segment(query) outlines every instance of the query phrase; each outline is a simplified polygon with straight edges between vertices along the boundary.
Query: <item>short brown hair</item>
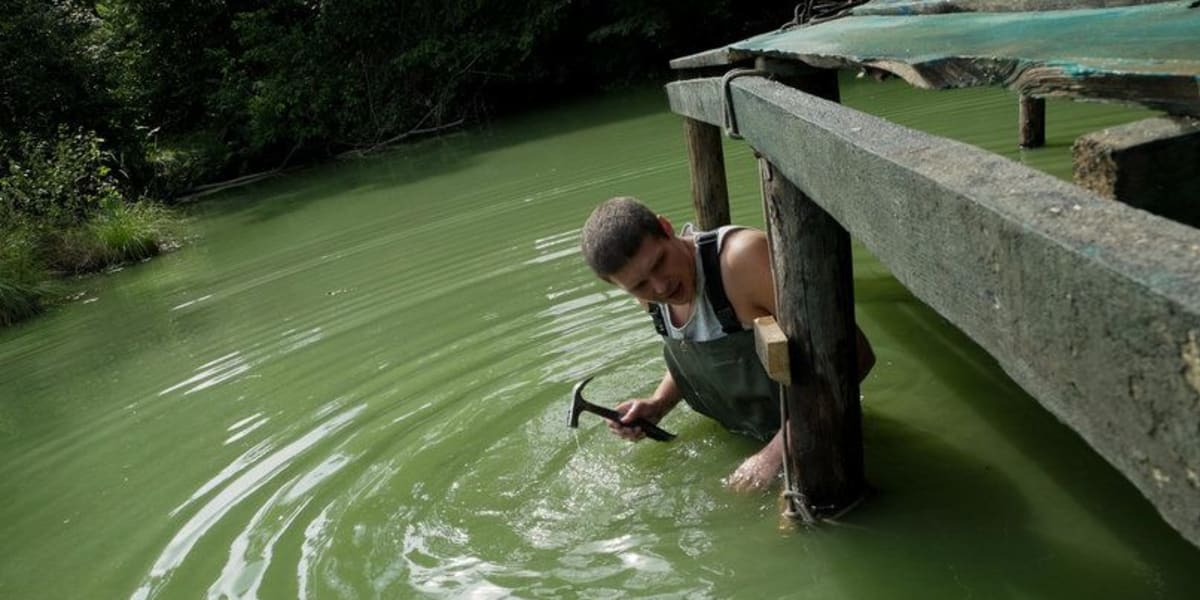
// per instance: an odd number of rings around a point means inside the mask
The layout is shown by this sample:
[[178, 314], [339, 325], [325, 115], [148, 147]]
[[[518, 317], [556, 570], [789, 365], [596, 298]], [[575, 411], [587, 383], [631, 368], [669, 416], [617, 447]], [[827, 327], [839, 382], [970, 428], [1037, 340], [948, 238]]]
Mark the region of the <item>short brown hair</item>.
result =
[[638, 250], [646, 236], [665, 238], [666, 234], [656, 214], [633, 197], [614, 197], [597, 206], [584, 224], [581, 237], [581, 248], [585, 261], [599, 277], [605, 278], [621, 269]]

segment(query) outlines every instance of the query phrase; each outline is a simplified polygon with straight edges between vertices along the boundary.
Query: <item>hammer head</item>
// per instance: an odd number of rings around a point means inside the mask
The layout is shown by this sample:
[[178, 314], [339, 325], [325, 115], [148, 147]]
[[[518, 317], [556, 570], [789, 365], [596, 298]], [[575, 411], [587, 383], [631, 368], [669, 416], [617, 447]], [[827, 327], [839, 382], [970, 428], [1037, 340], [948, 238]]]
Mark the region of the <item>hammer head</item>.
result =
[[575, 384], [572, 395], [572, 399], [568, 416], [568, 426], [572, 428], [577, 428], [579, 416], [585, 407], [585, 401], [582, 395], [583, 388], [591, 381], [593, 377], [589, 377]]

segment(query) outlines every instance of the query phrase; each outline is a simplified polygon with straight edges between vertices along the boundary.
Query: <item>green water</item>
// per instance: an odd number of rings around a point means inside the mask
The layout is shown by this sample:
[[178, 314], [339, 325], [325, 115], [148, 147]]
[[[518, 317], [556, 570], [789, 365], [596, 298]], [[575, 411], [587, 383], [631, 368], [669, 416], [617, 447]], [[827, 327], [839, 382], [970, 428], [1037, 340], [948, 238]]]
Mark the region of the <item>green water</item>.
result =
[[[880, 359], [863, 387], [868, 475], [878, 492], [840, 524], [809, 531], [782, 530], [773, 494], [732, 495], [720, 481], [756, 448], [681, 408], [664, 423], [681, 437], [671, 444], [624, 444], [587, 414], [576, 432], [565, 427], [566, 401], [576, 379], [597, 373], [589, 398], [607, 405], [651, 389], [662, 369], [653, 328], [629, 300], [589, 275], [576, 255], [578, 228], [595, 202], [614, 194], [637, 194], [680, 223], [690, 212], [681, 127], [656, 88], [544, 112], [404, 148], [378, 158], [336, 163], [232, 192], [193, 207], [188, 227], [195, 237], [180, 251], [108, 276], [77, 281], [81, 299], [0, 336], [0, 598], [667, 598], [1189, 598], [1200, 585], [1200, 552], [1184, 542], [1118, 474], [1005, 377], [989, 357], [911, 296], [863, 251], [855, 258], [858, 316]], [[902, 85], [848, 82], [846, 103], [999, 151], [1060, 175], [1070, 171], [1066, 149], [1075, 134], [1140, 115], [1105, 106], [1049, 107], [1050, 149], [1021, 153], [1014, 151], [1016, 99], [1001, 92], [917, 93]], [[761, 226], [754, 161], [745, 145], [726, 147], [736, 221]]]

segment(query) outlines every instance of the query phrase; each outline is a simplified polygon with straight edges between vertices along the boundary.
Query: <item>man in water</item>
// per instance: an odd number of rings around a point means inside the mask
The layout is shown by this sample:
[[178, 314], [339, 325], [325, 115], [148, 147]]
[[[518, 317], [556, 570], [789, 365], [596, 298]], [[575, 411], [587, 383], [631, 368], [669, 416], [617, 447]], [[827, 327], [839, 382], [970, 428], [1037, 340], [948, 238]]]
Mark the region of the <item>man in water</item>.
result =
[[[710, 232], [693, 231], [688, 224], [677, 234], [669, 220], [630, 197], [608, 199], [594, 210], [582, 229], [582, 251], [586, 262], [600, 278], [631, 293], [650, 314], [663, 341], [667, 370], [651, 397], [626, 400], [615, 408], [624, 415], [620, 421], [608, 421], [612, 432], [634, 442], [645, 436], [633, 423], [638, 417], [657, 423], [682, 400], [701, 413], [715, 419], [731, 431], [767, 442], [762, 449], [745, 460], [726, 481], [736, 490], [762, 489], [770, 485], [781, 470], [783, 449], [778, 385], [767, 376], [755, 352], [752, 322], [757, 317], [774, 316], [776, 308], [767, 239], [763, 231], [729, 225]], [[875, 362], [867, 339], [858, 330], [858, 363], [860, 380]]]

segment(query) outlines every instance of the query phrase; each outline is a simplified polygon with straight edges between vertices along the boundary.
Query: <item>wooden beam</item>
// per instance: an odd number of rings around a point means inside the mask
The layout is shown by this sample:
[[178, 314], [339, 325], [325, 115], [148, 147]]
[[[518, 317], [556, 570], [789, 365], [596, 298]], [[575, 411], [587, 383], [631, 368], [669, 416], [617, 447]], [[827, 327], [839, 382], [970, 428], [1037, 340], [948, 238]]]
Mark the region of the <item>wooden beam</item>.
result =
[[711, 230], [731, 222], [725, 167], [723, 158], [722, 135], [719, 127], [691, 119], [684, 119], [684, 130], [691, 175], [692, 199], [698, 227], [702, 230]]
[[1200, 227], [1200, 119], [1181, 117], [1159, 117], [1145, 120], [1080, 136], [1073, 145], [1074, 179], [1077, 184], [1101, 195], [1182, 223]]
[[[1123, 205], [975, 147], [908, 129], [757, 77], [744, 77], [731, 82], [732, 102], [743, 138], [828, 212], [883, 263], [902, 284], [988, 351], [1011, 377], [1125, 475], [1188, 540], [1200, 545], [1200, 292], [1200, 231]], [[674, 82], [666, 86], [672, 111], [714, 124], [721, 122], [719, 79]]]
[[1045, 99], [1022, 94], [1019, 97], [1019, 146], [1023, 148], [1037, 148], [1045, 145]]

